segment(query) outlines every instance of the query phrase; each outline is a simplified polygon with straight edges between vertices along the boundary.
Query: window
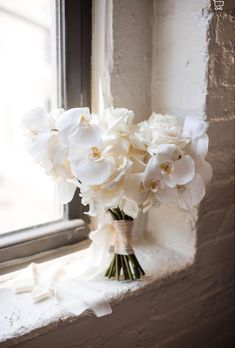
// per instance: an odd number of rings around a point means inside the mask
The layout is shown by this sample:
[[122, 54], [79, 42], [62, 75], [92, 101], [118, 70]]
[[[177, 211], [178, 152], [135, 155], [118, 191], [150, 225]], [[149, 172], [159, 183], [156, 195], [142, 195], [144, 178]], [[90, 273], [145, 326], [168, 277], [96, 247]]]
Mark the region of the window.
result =
[[0, 74], [1, 78], [0, 83], [1, 102], [0, 109], [0, 155], [1, 159], [0, 180], [0, 234], [24, 228], [59, 219], [62, 217], [62, 210], [56, 201], [56, 188], [52, 181], [44, 174], [43, 169], [36, 165], [26, 151], [22, 133], [21, 122], [22, 116], [28, 109], [38, 105], [42, 105], [49, 110], [54, 102], [55, 93], [52, 82], [52, 61], [53, 55], [51, 41], [51, 15], [50, 0], [39, 0], [33, 2], [11, 0], [13, 1], [1, 1], [0, 14]]
[[[1, 97], [0, 114], [0, 153], [1, 157], [0, 178], [0, 268], [5, 268], [4, 264], [12, 259], [26, 257], [30, 255], [66, 244], [73, 243], [85, 237], [83, 208], [80, 202], [78, 192], [68, 207], [61, 207], [56, 198], [56, 188], [51, 179], [46, 176], [41, 168], [34, 164], [24, 147], [22, 132], [20, 125], [23, 113], [32, 107], [40, 105], [48, 109], [58, 106], [66, 108], [90, 105], [91, 57], [91, 15], [92, 7], [91, 0], [74, 1], [70, 0], [38, 0], [33, 2], [28, 0], [0, 0], [0, 72], [1, 76], [0, 85]], [[68, 238], [68, 229], [70, 233]]]

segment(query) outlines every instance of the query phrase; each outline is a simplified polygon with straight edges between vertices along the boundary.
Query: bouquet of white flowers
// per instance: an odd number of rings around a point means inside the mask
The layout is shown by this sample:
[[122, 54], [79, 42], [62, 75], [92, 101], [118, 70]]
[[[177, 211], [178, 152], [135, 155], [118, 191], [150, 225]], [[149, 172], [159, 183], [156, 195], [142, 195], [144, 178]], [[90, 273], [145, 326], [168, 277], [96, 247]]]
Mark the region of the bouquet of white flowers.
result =
[[25, 116], [23, 122], [29, 131], [27, 135], [29, 151], [38, 163], [45, 168], [46, 173], [54, 178], [58, 183], [59, 193], [62, 203], [66, 204], [72, 199], [77, 187], [79, 187], [83, 205], [89, 205], [88, 215], [96, 216], [105, 211], [110, 213], [114, 221], [116, 236], [113, 259], [105, 274], [108, 278], [135, 280], [145, 274], [135, 255], [132, 245], [132, 233], [133, 221], [138, 215], [140, 211], [146, 212], [152, 207], [157, 207], [163, 204], [174, 204], [183, 209], [189, 210], [200, 202], [205, 194], [205, 184], [210, 181], [212, 174], [211, 166], [205, 160], [208, 149], [207, 123], [200, 118], [194, 117], [187, 117], [183, 120], [169, 115], [152, 114], [149, 119], [138, 124], [134, 124], [134, 113], [126, 109], [109, 107], [103, 114], [98, 116], [90, 113], [89, 108], [74, 108], [66, 111], [62, 109], [55, 110], [48, 114], [42, 109], [38, 108], [34, 109]]

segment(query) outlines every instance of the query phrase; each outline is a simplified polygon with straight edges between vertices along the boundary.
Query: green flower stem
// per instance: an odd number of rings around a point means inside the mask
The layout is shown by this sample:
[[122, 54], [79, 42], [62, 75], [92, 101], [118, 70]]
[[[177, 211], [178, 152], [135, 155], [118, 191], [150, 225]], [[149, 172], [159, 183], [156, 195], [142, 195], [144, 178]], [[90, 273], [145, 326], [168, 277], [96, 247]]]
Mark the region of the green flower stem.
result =
[[134, 260], [133, 255], [128, 255], [129, 260], [131, 261], [132, 267], [133, 267], [136, 278], [137, 278], [139, 279], [141, 275], [138, 268], [135, 263]]
[[145, 275], [145, 273], [143, 269], [139, 263], [138, 259], [136, 257], [134, 253], [132, 256], [132, 257], [135, 263], [140, 271], [142, 275]]
[[113, 220], [128, 220], [133, 221], [133, 218], [127, 215], [118, 207], [118, 208], [109, 209], [107, 210], [111, 213]]
[[129, 278], [130, 279], [134, 280], [135, 279], [133, 275], [132, 271], [129, 264], [129, 260], [127, 255], [124, 255], [124, 261], [126, 265], [127, 270]]
[[109, 278], [113, 278], [117, 280], [135, 280], [140, 279], [141, 275], [145, 275], [143, 270], [140, 266], [134, 254], [129, 255], [125, 255], [115, 254], [112, 260], [110, 265], [105, 274], [105, 276]]

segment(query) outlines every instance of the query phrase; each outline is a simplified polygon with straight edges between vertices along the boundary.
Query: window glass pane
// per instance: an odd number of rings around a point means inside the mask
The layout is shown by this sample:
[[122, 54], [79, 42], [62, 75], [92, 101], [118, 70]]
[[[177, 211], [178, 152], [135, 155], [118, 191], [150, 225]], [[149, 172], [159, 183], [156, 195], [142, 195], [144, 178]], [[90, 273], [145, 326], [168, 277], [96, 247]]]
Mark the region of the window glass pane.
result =
[[0, 133], [0, 233], [7, 232], [55, 220], [62, 218], [62, 208], [57, 202], [55, 184], [44, 174], [43, 169], [36, 165], [26, 151], [21, 123], [22, 115], [31, 108], [37, 106], [43, 106], [49, 110], [53, 102], [53, 94], [55, 89], [53, 83], [51, 25], [51, 0], [0, 0]]

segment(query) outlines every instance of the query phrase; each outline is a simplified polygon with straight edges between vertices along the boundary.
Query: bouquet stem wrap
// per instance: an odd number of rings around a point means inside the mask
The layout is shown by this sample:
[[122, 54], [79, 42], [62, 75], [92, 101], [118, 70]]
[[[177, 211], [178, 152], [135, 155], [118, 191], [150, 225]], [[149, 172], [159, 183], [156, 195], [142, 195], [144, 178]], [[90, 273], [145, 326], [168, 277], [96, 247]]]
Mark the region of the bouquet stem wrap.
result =
[[124, 255], [129, 255], [134, 254], [134, 250], [133, 250], [131, 242], [132, 242], [132, 237], [133, 221], [123, 220], [116, 220], [118, 221], [114, 221], [114, 225], [116, 233], [115, 250], [115, 254]]
[[133, 221], [129, 219], [127, 220], [115, 220], [114, 225], [116, 233], [116, 237], [114, 250], [115, 252], [112, 260], [105, 274], [105, 276], [109, 278], [113, 278], [117, 280], [134, 280], [138, 279], [146, 273], [144, 271], [140, 265], [132, 247], [132, 239]]

